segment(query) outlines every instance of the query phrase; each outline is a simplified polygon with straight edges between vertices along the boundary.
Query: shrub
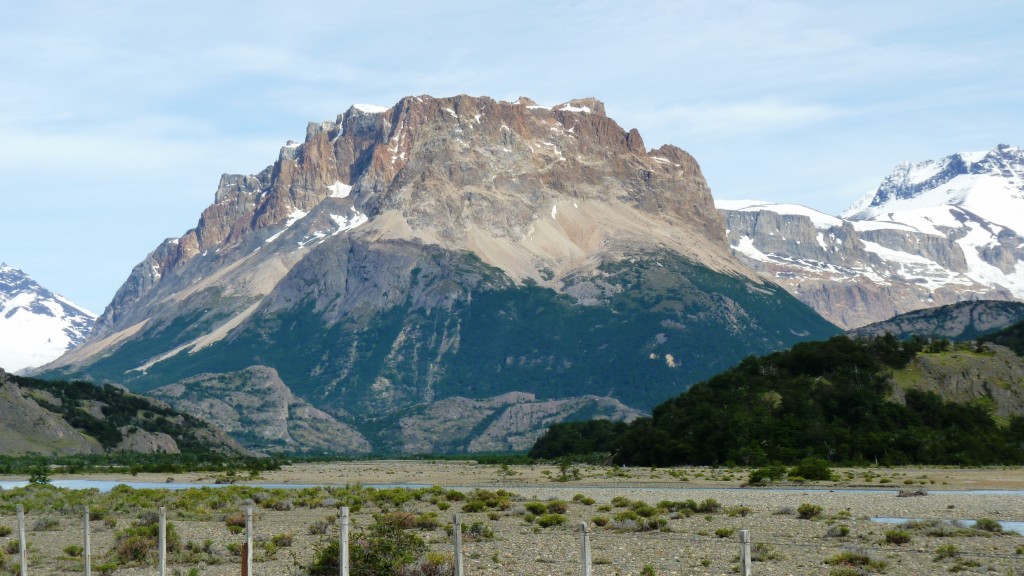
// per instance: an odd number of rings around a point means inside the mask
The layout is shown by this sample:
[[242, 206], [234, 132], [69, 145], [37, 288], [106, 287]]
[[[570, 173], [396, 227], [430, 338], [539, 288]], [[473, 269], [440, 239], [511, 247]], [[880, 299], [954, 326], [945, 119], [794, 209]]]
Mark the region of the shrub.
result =
[[950, 544], [939, 546], [936, 550], [936, 554], [934, 558], [936, 562], [946, 559], [956, 558], [960, 556], [960, 551], [955, 545]]
[[797, 465], [790, 469], [789, 475], [801, 477], [808, 480], [819, 480], [826, 481], [835, 479], [835, 476], [831, 469], [828, 461], [820, 458], [806, 458]]
[[567, 521], [567, 517], [561, 514], [553, 513], [550, 513], [539, 516], [535, 522], [540, 526], [544, 528], [563, 524]]
[[1002, 533], [1002, 525], [997, 521], [990, 518], [980, 518], [975, 523], [973, 527], [976, 529], [993, 533]]
[[893, 529], [885, 531], [885, 542], [891, 544], [900, 545], [908, 543], [911, 541], [911, 536], [909, 532], [905, 530], [896, 528], [898, 529]]
[[547, 510], [547, 505], [542, 502], [530, 502], [525, 505], [525, 509], [531, 513], [535, 515], [539, 515], [545, 513]]
[[69, 557], [80, 557], [83, 553], [83, 547], [78, 545], [69, 545], [62, 550], [64, 554]]
[[641, 576], [656, 576], [656, 571], [652, 564], [648, 564], [650, 563], [644, 565], [640, 573]]
[[35, 521], [32, 527], [32, 531], [55, 531], [60, 529], [60, 524], [57, 519], [49, 517], [44, 517]]
[[[402, 574], [407, 567], [416, 563], [426, 551], [426, 544], [419, 536], [406, 532], [396, 523], [385, 518], [380, 518], [354, 538], [350, 551], [350, 575], [355, 576], [382, 576]], [[332, 539], [327, 545], [315, 551], [312, 564], [307, 568], [310, 576], [333, 576], [339, 573], [339, 543]]]
[[566, 502], [561, 501], [557, 500], [554, 500], [547, 503], [546, 510], [548, 513], [557, 514], [564, 514], [567, 512], [568, 506]]
[[825, 563], [832, 566], [847, 567], [861, 569], [850, 574], [859, 574], [863, 571], [880, 573], [884, 571], [889, 564], [885, 561], [875, 559], [861, 552], [853, 551], [845, 551], [837, 555], [825, 559]]
[[573, 501], [575, 501], [585, 505], [592, 505], [596, 502], [594, 499], [583, 494], [577, 494], [573, 496]]
[[12, 533], [13, 529], [9, 526], [4, 525], [0, 525], [0, 537], [4, 537], [8, 536]]
[[826, 532], [826, 536], [835, 538], [838, 537], [847, 537], [850, 533], [850, 529], [848, 525], [842, 524], [838, 524], [829, 527]]
[[606, 516], [595, 516], [590, 520], [595, 526], [602, 527], [607, 525], [610, 519]]
[[[121, 563], [137, 563], [146, 562], [152, 554], [156, 552], [158, 545], [159, 525], [155, 514], [142, 517], [133, 526], [119, 532], [116, 537], [114, 547], [114, 554]], [[176, 552], [181, 548], [180, 538], [173, 523], [166, 523], [166, 548], [168, 552]]]
[[797, 509], [797, 514], [800, 519], [813, 519], [819, 516], [823, 512], [823, 508], [821, 506], [809, 503], [801, 503]]
[[751, 559], [757, 562], [764, 562], [781, 558], [781, 555], [769, 544], [762, 542], [758, 542], [753, 544], [752, 548]]
[[731, 517], [737, 517], [735, 516], [745, 517], [749, 515], [752, 511], [751, 507], [743, 506], [733, 506], [725, 509], [726, 514]]
[[750, 472], [748, 479], [748, 484], [764, 484], [770, 482], [780, 481], [786, 474], [786, 470], [784, 466], [780, 465], [766, 467], [757, 469]]
[[725, 538], [730, 537], [734, 535], [737, 529], [730, 527], [721, 527], [715, 530], [715, 535], [720, 538]]
[[272, 536], [271, 541], [274, 544], [279, 547], [291, 547], [294, 538], [292, 534], [288, 533], [283, 533]]

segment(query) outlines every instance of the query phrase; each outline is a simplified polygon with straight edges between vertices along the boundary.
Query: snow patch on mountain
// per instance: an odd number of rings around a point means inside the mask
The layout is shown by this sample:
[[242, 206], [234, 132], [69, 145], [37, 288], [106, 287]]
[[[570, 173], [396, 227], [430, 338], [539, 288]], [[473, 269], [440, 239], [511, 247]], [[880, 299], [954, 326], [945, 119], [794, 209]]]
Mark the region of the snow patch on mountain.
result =
[[0, 263], [0, 368], [12, 372], [44, 364], [57, 358], [68, 350], [81, 343], [92, 328], [96, 315], [76, 305], [67, 299], [44, 288], [20, 270]]

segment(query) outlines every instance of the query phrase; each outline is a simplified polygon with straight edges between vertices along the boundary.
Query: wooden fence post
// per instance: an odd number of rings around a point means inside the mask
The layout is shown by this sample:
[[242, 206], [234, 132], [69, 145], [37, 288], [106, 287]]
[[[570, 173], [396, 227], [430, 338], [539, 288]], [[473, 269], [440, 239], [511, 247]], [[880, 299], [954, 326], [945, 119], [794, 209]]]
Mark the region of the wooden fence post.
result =
[[27, 576], [28, 572], [27, 567], [27, 546], [25, 534], [25, 527], [24, 508], [22, 504], [17, 504], [16, 509], [17, 513], [17, 517], [19, 537], [19, 550], [20, 576]]
[[582, 569], [581, 576], [591, 576], [592, 572], [592, 568], [590, 542], [588, 528], [586, 522], [580, 522], [581, 563]]
[[341, 507], [339, 513], [340, 517], [339, 532], [339, 566], [340, 576], [349, 576], [349, 507]]
[[241, 571], [241, 576], [250, 576], [248, 570], [250, 553], [247, 543], [243, 543], [241, 550], [241, 558], [242, 562]]
[[739, 531], [740, 545], [740, 576], [751, 576], [752, 573], [751, 558], [750, 531], [745, 529]]
[[463, 566], [462, 549], [461, 519], [459, 514], [455, 514], [453, 524], [454, 554], [454, 576], [464, 576]]
[[245, 559], [245, 572], [246, 576], [252, 576], [253, 564], [253, 557], [254, 553], [253, 548], [253, 536], [252, 532], [253, 528], [253, 506], [248, 506], [246, 510], [246, 540], [245, 544], [248, 554]]
[[158, 570], [159, 576], [166, 576], [166, 511], [165, 507], [159, 507], [159, 563]]
[[91, 576], [91, 548], [90, 525], [89, 507], [85, 505], [83, 516], [83, 549], [84, 571], [85, 576]]

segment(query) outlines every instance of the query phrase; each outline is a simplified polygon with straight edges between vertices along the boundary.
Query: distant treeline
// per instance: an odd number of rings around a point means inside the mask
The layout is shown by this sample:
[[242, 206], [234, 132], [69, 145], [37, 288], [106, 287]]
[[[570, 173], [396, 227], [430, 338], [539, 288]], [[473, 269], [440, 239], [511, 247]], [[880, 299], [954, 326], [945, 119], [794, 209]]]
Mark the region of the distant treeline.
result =
[[904, 404], [893, 402], [889, 373], [905, 366], [919, 351], [943, 352], [950, 344], [944, 340], [930, 343], [920, 338], [901, 341], [889, 335], [864, 341], [838, 336], [825, 341], [798, 344], [789, 350], [760, 357], [748, 357], [737, 366], [689, 389], [684, 393], [657, 406], [651, 417], [638, 419], [628, 425], [603, 421], [561, 423], [552, 427], [531, 449], [530, 457], [546, 458], [607, 453], [615, 463], [646, 466], [796, 463], [808, 457], [819, 457], [838, 463], [989, 465], [1024, 463], [1024, 417], [1013, 417], [1005, 427], [999, 427], [983, 405], [949, 403], [930, 391], [906, 390]]

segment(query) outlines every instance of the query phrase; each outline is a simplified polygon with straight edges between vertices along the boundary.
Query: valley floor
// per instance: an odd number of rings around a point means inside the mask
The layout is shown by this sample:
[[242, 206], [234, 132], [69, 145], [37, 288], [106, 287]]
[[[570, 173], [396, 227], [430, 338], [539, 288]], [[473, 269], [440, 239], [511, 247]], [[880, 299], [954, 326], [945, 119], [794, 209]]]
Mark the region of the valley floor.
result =
[[[428, 495], [399, 504], [377, 501], [352, 514], [355, 528], [373, 523], [372, 514], [387, 510], [436, 513], [441, 526], [419, 532], [433, 550], [450, 554], [451, 544], [443, 526], [459, 511], [464, 525], [480, 524], [475, 532], [493, 531], [493, 538], [467, 536], [464, 547], [466, 575], [548, 575], [579, 574], [579, 523], [589, 524], [595, 576], [639, 574], [649, 563], [656, 574], [736, 574], [739, 553], [738, 530], [749, 529], [755, 552], [754, 574], [861, 574], [834, 561], [871, 561], [866, 573], [876, 569], [890, 575], [957, 572], [1024, 575], [1024, 536], [1014, 533], [999, 534], [956, 528], [949, 522], [984, 518], [1024, 523], [1024, 469], [891, 468], [840, 469], [841, 482], [740, 490], [749, 471], [710, 468], [634, 469], [583, 466], [566, 472], [569, 479], [559, 483], [562, 471], [553, 466], [502, 466], [457, 462], [364, 461], [358, 462], [303, 464], [264, 474], [256, 482], [279, 484], [397, 484], [444, 485], [470, 494], [474, 489], [505, 490], [514, 495], [506, 509], [488, 508], [475, 512], [460, 511], [469, 502]], [[287, 498], [287, 506], [256, 505], [255, 529], [257, 543], [287, 532], [294, 542], [271, 553], [258, 545], [254, 574], [297, 574], [330, 535], [314, 534], [313, 526], [337, 515], [335, 503], [288, 490], [282, 498], [276, 490], [274, 502]], [[168, 573], [226, 575], [239, 573], [238, 560], [229, 550], [244, 537], [229, 532], [223, 519], [245, 503], [238, 501], [221, 510], [185, 511], [168, 504], [168, 516], [185, 542], [213, 541], [210, 555], [174, 556]], [[81, 574], [81, 561], [67, 558], [61, 550], [81, 542], [81, 520], [69, 510], [29, 511], [29, 527], [43, 516], [57, 520], [52, 530], [28, 532], [35, 574]], [[688, 514], [658, 511], [665, 524], [663, 531], [630, 531], [630, 522], [613, 522], [625, 509], [622, 498], [656, 504], [662, 501], [717, 501], [721, 510]], [[113, 549], [115, 534], [142, 511], [125, 508], [116, 527], [93, 522], [94, 558]], [[566, 523], [542, 529], [528, 509], [554, 498], [567, 503]], [[886, 541], [886, 533], [896, 527], [871, 520], [875, 517], [897, 517], [930, 521], [905, 530], [910, 541], [901, 545]], [[115, 576], [155, 574], [153, 565], [117, 568]], [[109, 480], [165, 482], [165, 476], [102, 476]], [[209, 482], [209, 474], [179, 474], [174, 482]], [[802, 519], [797, 511], [819, 505], [822, 512], [812, 519]], [[15, 518], [5, 510], [0, 516], [0, 526], [15, 526]], [[927, 491], [926, 496], [898, 497], [900, 489]], [[6, 552], [17, 534], [0, 538]], [[610, 521], [603, 527], [595, 525], [600, 517]]]

